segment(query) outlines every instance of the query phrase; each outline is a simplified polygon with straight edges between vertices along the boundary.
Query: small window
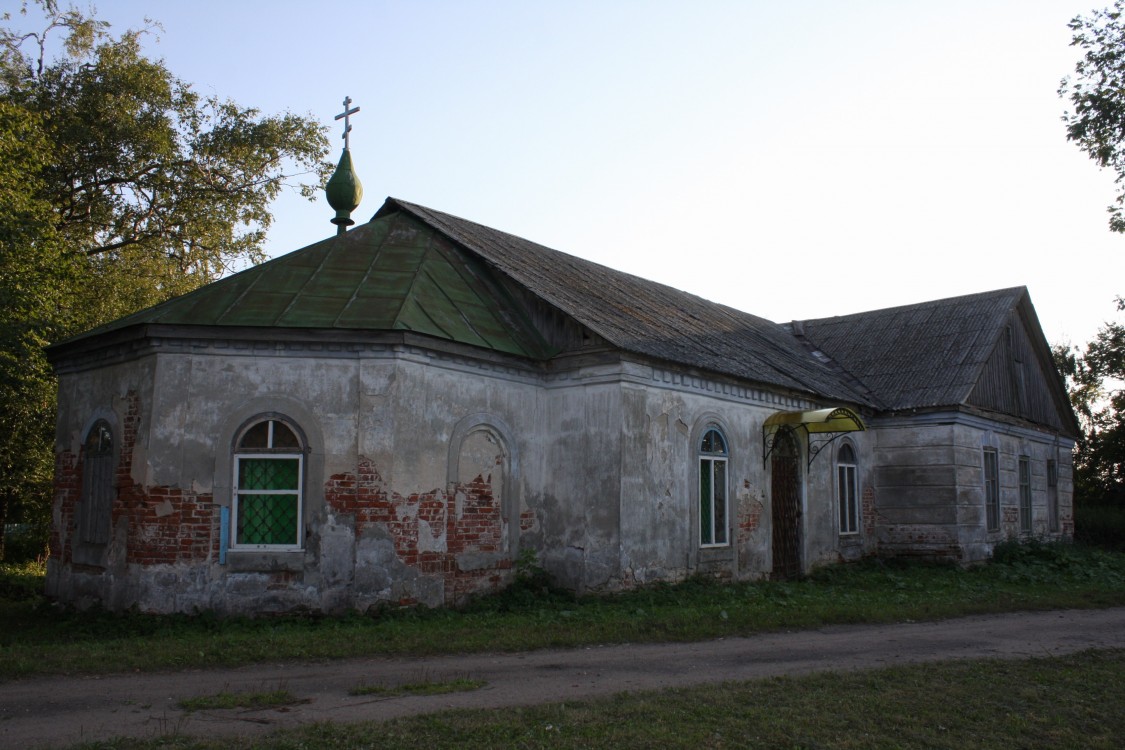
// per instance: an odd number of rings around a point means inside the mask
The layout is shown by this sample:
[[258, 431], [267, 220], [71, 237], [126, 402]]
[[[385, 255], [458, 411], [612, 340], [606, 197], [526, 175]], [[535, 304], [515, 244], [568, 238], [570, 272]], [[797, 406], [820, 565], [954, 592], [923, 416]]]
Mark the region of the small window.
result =
[[854, 451], [850, 444], [845, 443], [840, 448], [837, 455], [837, 487], [840, 534], [854, 534], [859, 532], [859, 507], [857, 497], [857, 465]]
[[995, 448], [983, 448], [983, 465], [987, 531], [998, 531], [1000, 527], [1000, 510], [999, 487], [998, 456]]
[[82, 503], [78, 516], [79, 538], [82, 542], [93, 544], [106, 544], [110, 535], [112, 508], [115, 494], [114, 481], [113, 434], [109, 423], [99, 419], [92, 427], [83, 446]]
[[721, 546], [727, 544], [728, 507], [727, 500], [727, 450], [725, 441], [721, 433], [715, 429], [708, 429], [702, 440], [699, 450], [700, 546]]
[[294, 429], [284, 421], [277, 419], [264, 419], [247, 428], [238, 441], [234, 458], [233, 531], [232, 547], [264, 549], [299, 549], [301, 545], [304, 463], [302, 443]]
[[1019, 520], [1021, 532], [1028, 533], [1032, 532], [1032, 504], [1030, 470], [1030, 458], [1022, 455], [1019, 459]]

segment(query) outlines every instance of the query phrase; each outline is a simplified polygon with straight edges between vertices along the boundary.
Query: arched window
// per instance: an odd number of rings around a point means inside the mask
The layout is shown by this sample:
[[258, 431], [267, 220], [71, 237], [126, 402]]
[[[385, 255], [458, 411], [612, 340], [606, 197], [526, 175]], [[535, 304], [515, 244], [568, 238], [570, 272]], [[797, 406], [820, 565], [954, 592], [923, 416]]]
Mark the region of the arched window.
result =
[[725, 439], [717, 429], [711, 428], [706, 431], [699, 447], [699, 464], [700, 542], [701, 546], [719, 546], [728, 544], [727, 529], [728, 523], [727, 448]]
[[114, 490], [113, 432], [107, 420], [99, 419], [94, 424], [87, 435], [83, 448], [82, 493], [82, 504], [78, 520], [80, 541], [93, 544], [104, 544], [109, 541]]
[[232, 507], [232, 548], [273, 549], [300, 549], [303, 510], [304, 446], [295, 427], [280, 418], [268, 417], [250, 423], [237, 440], [234, 456], [234, 487]]
[[841, 534], [855, 534], [859, 532], [859, 506], [857, 494], [857, 464], [854, 450], [849, 443], [843, 443], [837, 453], [837, 486], [839, 517], [839, 528]]

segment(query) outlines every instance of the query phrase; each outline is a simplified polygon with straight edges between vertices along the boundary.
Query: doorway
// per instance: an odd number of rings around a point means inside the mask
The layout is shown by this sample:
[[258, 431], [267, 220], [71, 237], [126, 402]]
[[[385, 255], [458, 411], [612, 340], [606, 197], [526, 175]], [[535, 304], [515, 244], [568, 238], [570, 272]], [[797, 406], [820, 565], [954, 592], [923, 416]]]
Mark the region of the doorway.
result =
[[800, 529], [800, 483], [799, 450], [792, 429], [782, 428], [775, 437], [771, 468], [772, 538], [773, 580], [788, 580], [798, 577], [801, 572]]

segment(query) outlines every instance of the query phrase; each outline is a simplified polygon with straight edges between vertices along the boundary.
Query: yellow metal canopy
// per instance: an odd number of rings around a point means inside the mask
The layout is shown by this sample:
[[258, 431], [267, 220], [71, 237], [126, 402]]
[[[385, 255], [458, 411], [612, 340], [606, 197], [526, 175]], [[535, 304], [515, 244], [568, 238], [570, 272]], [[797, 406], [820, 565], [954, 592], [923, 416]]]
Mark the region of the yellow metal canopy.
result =
[[[866, 426], [856, 412], [845, 407], [832, 407], [815, 410], [805, 411], [778, 412], [768, 417], [763, 424], [763, 462], [767, 460], [775, 445], [778, 432], [783, 428], [805, 431], [808, 442], [808, 464], [809, 466], [822, 449], [843, 433], [867, 430]], [[833, 437], [823, 438], [814, 442], [810, 435], [836, 433]]]
[[844, 406], [807, 411], [778, 412], [767, 418], [763, 426], [765, 431], [773, 431], [782, 426], [801, 426], [809, 433], [820, 433], [865, 431], [866, 427], [859, 415]]

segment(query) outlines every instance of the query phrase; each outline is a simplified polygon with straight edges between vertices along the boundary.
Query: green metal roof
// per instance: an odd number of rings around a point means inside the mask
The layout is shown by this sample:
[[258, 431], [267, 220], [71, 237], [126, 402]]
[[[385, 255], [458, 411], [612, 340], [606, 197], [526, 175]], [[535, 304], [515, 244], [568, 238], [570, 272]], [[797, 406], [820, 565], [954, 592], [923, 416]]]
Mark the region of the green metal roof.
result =
[[409, 331], [540, 360], [552, 354], [548, 345], [488, 266], [406, 212], [378, 218], [344, 234], [316, 243], [91, 331], [78, 338], [82, 338], [141, 324], [266, 327], [379, 331]]

